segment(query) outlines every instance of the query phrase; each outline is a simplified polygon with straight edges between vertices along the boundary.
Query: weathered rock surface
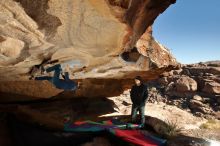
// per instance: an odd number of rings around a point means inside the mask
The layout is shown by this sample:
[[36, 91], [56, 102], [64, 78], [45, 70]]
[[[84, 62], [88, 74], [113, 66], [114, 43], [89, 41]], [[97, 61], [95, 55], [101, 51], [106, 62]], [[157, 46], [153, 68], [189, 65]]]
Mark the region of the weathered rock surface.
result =
[[220, 83], [214, 82], [209, 82], [211, 83], [206, 83], [202, 91], [207, 93], [210, 94], [220, 94]]
[[[6, 61], [2, 61], [2, 70], [14, 69], [13, 74], [19, 76], [28, 72], [32, 66], [38, 64], [49, 56], [53, 60], [58, 59], [60, 63], [68, 61], [72, 68], [75, 78], [103, 77], [107, 78], [124, 76], [124, 72], [143, 70], [144, 72], [150, 68], [149, 63], [152, 62], [159, 66], [169, 65], [176, 62], [166, 49], [155, 42], [151, 35], [151, 26], [156, 17], [166, 9], [175, 0], [143, 1], [106, 1], [102, 0], [80, 1], [73, 0], [69, 2], [57, 0], [52, 1], [42, 0], [38, 1], [32, 0], [3, 0], [0, 5], [1, 15], [1, 45], [7, 47], [4, 51], [12, 51], [6, 43], [16, 41], [19, 45], [14, 49], [16, 56], [11, 53], [1, 53], [8, 57], [16, 57], [16, 60]], [[141, 52], [138, 58], [140, 63], [146, 63], [141, 66], [135, 63], [130, 65], [120, 59], [119, 55], [126, 50], [131, 50], [137, 43], [138, 51]], [[85, 72], [75, 71], [86, 66]], [[161, 58], [153, 56], [157, 54], [160, 50]], [[139, 41], [137, 40], [145, 33], [144, 37]], [[147, 57], [153, 55], [150, 58], [151, 61], [147, 61]], [[8, 80], [11, 78], [1, 78], [1, 80]], [[24, 49], [23, 53], [19, 54], [21, 49]], [[6, 74], [1, 74], [2, 77]]]
[[193, 99], [199, 101], [203, 101], [203, 98], [201, 96], [197, 95], [193, 96]]
[[[4, 87], [0, 86], [0, 92], [8, 93], [26, 96], [35, 96], [44, 98], [53, 96], [49, 91], [47, 96], [44, 91], [35, 89], [36, 84], [41, 84], [43, 89], [56, 92], [58, 92], [48, 85], [39, 82], [33, 83], [28, 81], [33, 66], [41, 64], [44, 60], [48, 60], [52, 61], [56, 60], [64, 66], [68, 66], [71, 73], [71, 79], [105, 79], [130, 79], [137, 75], [141, 75], [146, 79], [153, 79], [163, 72], [170, 65], [176, 65], [176, 60], [166, 48], [154, 40], [152, 33], [152, 25], [157, 16], [161, 13], [171, 4], [175, 3], [175, 0], [107, 0], [55, 0], [51, 1], [45, 0], [0, 0], [0, 78], [1, 84], [4, 80]], [[23, 87], [18, 87], [10, 81], [26, 81], [21, 83]], [[84, 84], [84, 92], [89, 90], [86, 90], [92, 86]], [[101, 88], [95, 92], [99, 93], [103, 90]], [[95, 96], [101, 96], [85, 93], [86, 95]], [[111, 95], [109, 91], [103, 96]], [[116, 90], [113, 86], [111, 90]], [[98, 88], [99, 84], [94, 86]]]
[[189, 108], [193, 111], [192, 112], [196, 113], [197, 112], [205, 114], [210, 114], [212, 112], [212, 108], [211, 110], [208, 105], [205, 104], [200, 101], [196, 100], [192, 99], [194, 100], [190, 100]]
[[189, 77], [181, 77], [181, 78], [177, 80], [175, 85], [176, 87], [177, 92], [181, 92], [196, 91], [197, 89], [197, 85], [196, 81]]
[[209, 61], [211, 62], [197, 63], [199, 64], [182, 65], [181, 69], [171, 71], [163, 74], [159, 79], [149, 83], [150, 86], [157, 87], [156, 94], [152, 95], [150, 101], [155, 102], [164, 102], [175, 105], [181, 108], [191, 112], [198, 116], [202, 116], [208, 118], [214, 118], [219, 119], [218, 113], [220, 109], [220, 97], [219, 93], [220, 77], [220, 69], [219, 67], [220, 61], [213, 61], [215, 62]]

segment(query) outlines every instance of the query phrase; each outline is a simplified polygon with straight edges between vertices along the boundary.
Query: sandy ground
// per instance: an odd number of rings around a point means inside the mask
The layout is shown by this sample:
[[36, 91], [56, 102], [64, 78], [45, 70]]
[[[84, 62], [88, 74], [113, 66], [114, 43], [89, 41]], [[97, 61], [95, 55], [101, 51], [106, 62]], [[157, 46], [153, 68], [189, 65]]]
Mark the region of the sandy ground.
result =
[[[161, 103], [154, 104], [150, 103], [146, 103], [145, 114], [145, 115], [155, 117], [167, 123], [172, 123], [177, 124], [178, 127], [182, 129], [181, 131], [184, 135], [202, 138], [207, 139], [216, 140], [220, 141], [220, 129], [212, 128], [214, 129], [204, 129], [200, 128], [202, 124], [206, 123], [208, 120], [204, 118], [194, 116], [194, 115], [175, 106], [167, 105], [165, 103], [159, 102]], [[120, 96], [108, 98], [111, 100], [117, 105], [114, 107], [117, 112], [111, 113], [112, 114], [103, 115], [103, 116], [124, 115], [130, 115], [131, 111], [131, 101], [128, 92], [125, 92]]]

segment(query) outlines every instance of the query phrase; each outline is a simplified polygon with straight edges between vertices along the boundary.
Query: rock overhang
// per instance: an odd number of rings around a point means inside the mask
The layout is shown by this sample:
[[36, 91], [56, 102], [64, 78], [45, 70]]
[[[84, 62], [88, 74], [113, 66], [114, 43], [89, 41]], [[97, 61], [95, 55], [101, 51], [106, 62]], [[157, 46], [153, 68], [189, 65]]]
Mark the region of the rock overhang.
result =
[[[4, 0], [0, 2], [1, 21], [0, 28], [0, 36], [7, 39], [1, 39], [0, 46], [1, 53], [0, 62], [0, 79], [2, 83], [8, 82], [7, 87], [15, 81], [21, 81], [28, 85], [30, 73], [33, 66], [41, 64], [45, 60], [50, 59], [51, 61], [56, 60], [68, 68], [71, 73], [71, 79], [88, 80], [123, 80], [127, 79], [130, 80], [137, 75], [141, 75], [146, 79], [152, 79], [156, 77], [171, 66], [175, 66], [177, 63], [175, 59], [169, 51], [155, 40], [152, 35], [152, 25], [157, 16], [161, 13], [171, 4], [175, 3], [175, 0], [116, 0], [73, 0], [65, 1], [55, 0], [51, 1], [47, 0]], [[4, 44], [6, 40], [10, 41], [18, 48], [13, 51], [9, 48], [4, 48]], [[128, 60], [122, 57], [123, 53], [127, 53]], [[131, 50], [136, 46], [136, 51]]]

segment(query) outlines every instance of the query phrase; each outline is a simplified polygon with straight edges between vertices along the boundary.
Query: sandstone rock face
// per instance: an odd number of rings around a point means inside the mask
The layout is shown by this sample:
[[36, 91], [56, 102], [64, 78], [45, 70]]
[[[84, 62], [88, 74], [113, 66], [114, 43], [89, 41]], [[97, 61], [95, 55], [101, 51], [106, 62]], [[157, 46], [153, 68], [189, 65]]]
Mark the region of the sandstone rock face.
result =
[[203, 98], [201, 96], [197, 95], [193, 96], [193, 99], [199, 101], [203, 101]]
[[[91, 78], [98, 77], [111, 78], [122, 77], [127, 73], [140, 70], [145, 71], [152, 67], [148, 64], [154, 63], [159, 66], [169, 65], [176, 62], [168, 51], [153, 39], [151, 35], [151, 26], [156, 17], [168, 7], [175, 0], [143, 1], [126, 1], [122, 0], [118, 1], [92, 0], [87, 1], [85, 0], [78, 1], [78, 0], [65, 1], [55, 0], [51, 1], [43, 0], [38, 1], [34, 0], [4, 0], [0, 2], [1, 21], [0, 34], [2, 39], [7, 38], [6, 41], [1, 41], [1, 45], [6, 47], [1, 51], [3, 55], [16, 57], [16, 60], [7, 60], [2, 62], [2, 69], [9, 70], [9, 68], [15, 70], [11, 74], [20, 76], [27, 73], [33, 65], [39, 64], [44, 59], [48, 57], [52, 60], [59, 60], [60, 63], [68, 63], [71, 67], [75, 78]], [[130, 50], [137, 44], [139, 54], [138, 61], [132, 64], [129, 64], [120, 58], [120, 54], [126, 50]], [[8, 44], [9, 41], [19, 44], [13, 51]], [[155, 56], [160, 50], [161, 58]], [[4, 74], [1, 74], [1, 79], [9, 80], [9, 78], [3, 78]], [[145, 38], [138, 41], [145, 32]], [[87, 67], [84, 71], [80, 71], [83, 67]], [[22, 48], [25, 51], [19, 54]]]
[[164, 87], [165, 87], [165, 91], [168, 95], [173, 96], [182, 97], [186, 97], [190, 96], [191, 93], [197, 90], [197, 82], [193, 79], [187, 76], [183, 76], [176, 78], [172, 76], [168, 77], [170, 78], [164, 77], [158, 80], [159, 83]]
[[204, 88], [203, 89], [204, 92], [211, 94], [220, 94], [220, 84], [216, 82], [209, 82], [211, 83], [206, 83]]
[[211, 111], [208, 106], [209, 105], [204, 104], [200, 101], [196, 100], [191, 100], [190, 103], [189, 108], [190, 106], [191, 110], [195, 111], [193, 112], [197, 112], [208, 113], [208, 115]]
[[[91, 79], [130, 79], [137, 75], [141, 75], [146, 79], [151, 79], [155, 78], [164, 71], [167, 66], [177, 64], [175, 59], [168, 50], [156, 41], [152, 35], [152, 25], [157, 16], [161, 13], [171, 4], [175, 3], [175, 0], [96, 0], [55, 0], [51, 1], [45, 0], [0, 0], [0, 81], [5, 81], [8, 87], [14, 81], [27, 81], [24, 87], [29, 84], [28, 79], [33, 66], [41, 64], [45, 60], [56, 61], [64, 66], [68, 66], [71, 73], [69, 78], [82, 80]], [[16, 93], [21, 95], [25, 92], [16, 90]], [[4, 92], [4, 88], [0, 88], [0, 92]], [[10, 86], [11, 92], [13, 92], [13, 88]]]

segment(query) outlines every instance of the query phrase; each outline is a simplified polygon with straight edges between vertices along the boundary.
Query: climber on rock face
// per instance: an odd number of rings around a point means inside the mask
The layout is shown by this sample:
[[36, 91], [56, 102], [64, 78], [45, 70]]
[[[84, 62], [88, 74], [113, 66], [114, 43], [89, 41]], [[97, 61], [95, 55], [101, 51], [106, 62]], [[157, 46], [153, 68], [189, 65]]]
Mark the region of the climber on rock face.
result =
[[136, 85], [132, 86], [131, 92], [130, 90], [130, 95], [132, 103], [133, 103], [132, 106], [131, 118], [133, 123], [136, 121], [137, 113], [138, 111], [141, 116], [141, 125], [140, 125], [143, 129], [145, 122], [145, 103], [147, 99], [148, 95], [148, 92], [147, 87], [144, 83], [143, 85], [142, 78], [139, 76], [138, 75], [135, 79], [135, 84]]
[[[43, 73], [44, 72], [46, 71], [47, 73], [50, 72], [54, 71], [54, 73], [53, 77], [47, 76], [35, 77], [35, 80], [47, 80], [51, 82], [51, 83], [55, 85], [56, 88], [65, 90], [66, 91], [75, 91], [77, 88], [77, 83], [76, 83], [73, 81], [69, 79], [69, 74], [68, 72], [64, 72], [64, 74], [62, 73], [62, 69], [60, 64], [57, 64], [53, 66], [46, 69], [45, 70], [42, 66]], [[60, 79], [60, 75], [62, 75], [63, 79]]]

